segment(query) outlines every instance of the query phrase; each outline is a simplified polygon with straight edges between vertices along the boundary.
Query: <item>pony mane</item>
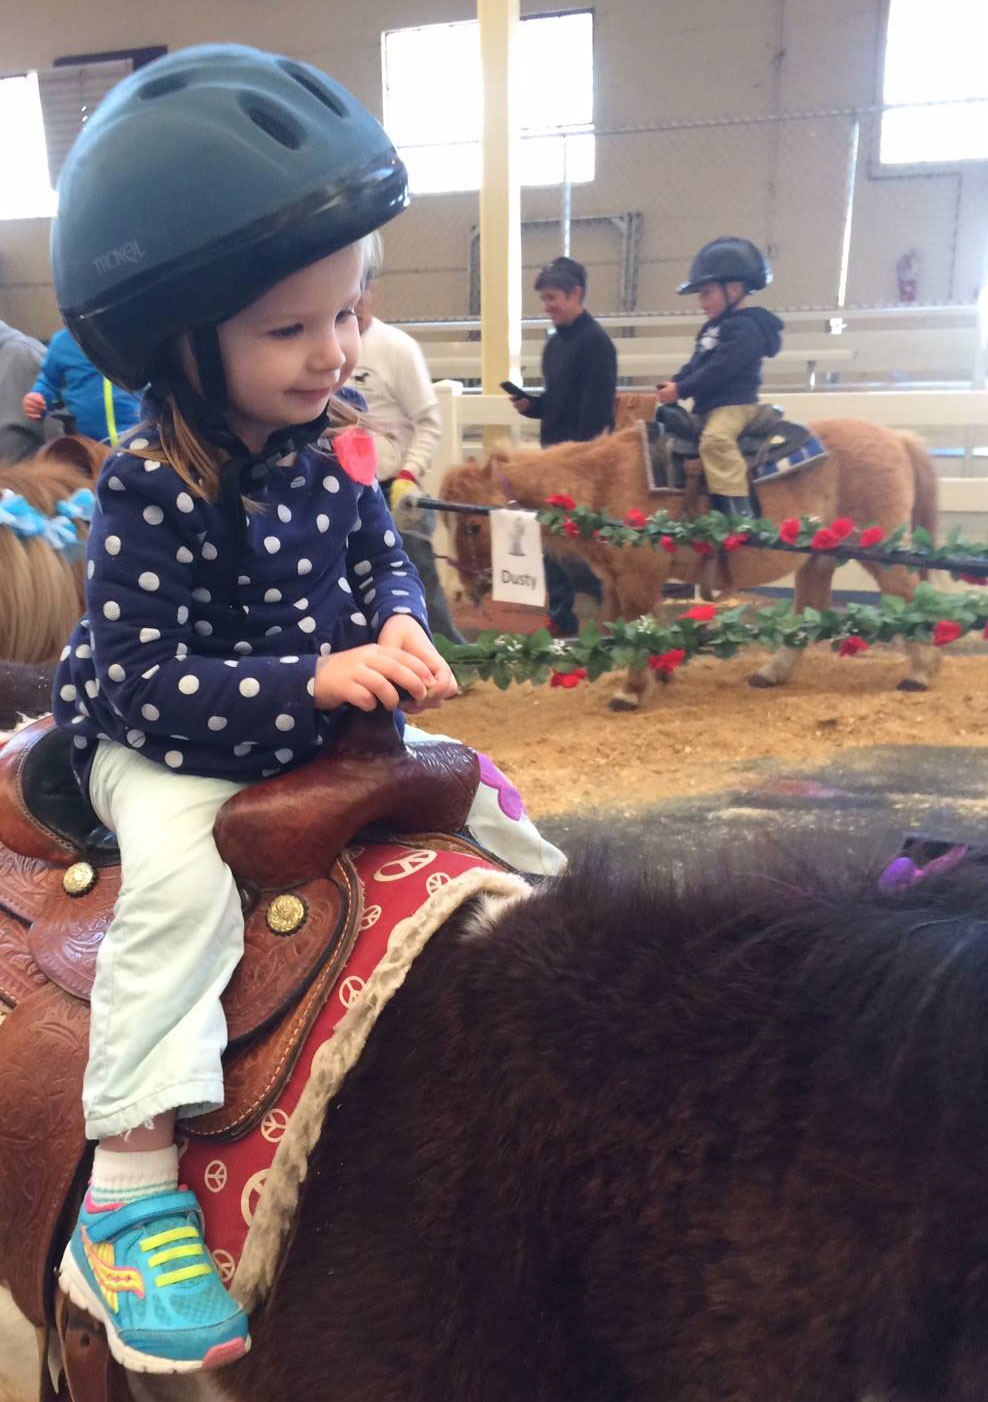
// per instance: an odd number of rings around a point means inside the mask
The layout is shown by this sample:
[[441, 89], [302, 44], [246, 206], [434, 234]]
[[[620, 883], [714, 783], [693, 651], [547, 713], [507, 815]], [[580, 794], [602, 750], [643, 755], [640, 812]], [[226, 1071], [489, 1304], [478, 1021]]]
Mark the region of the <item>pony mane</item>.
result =
[[482, 465], [472, 458], [465, 463], [448, 469], [440, 484], [440, 495], [449, 500], [466, 503], [484, 499], [480, 492], [487, 493], [491, 484], [491, 471], [490, 462]]
[[[56, 658], [83, 608], [82, 570], [80, 561], [69, 561], [40, 538], [22, 539], [9, 530], [0, 529], [0, 580], [4, 581], [0, 603], [0, 657], [27, 663], [42, 663]], [[57, 504], [81, 488], [91, 485], [109, 451], [105, 446], [80, 437], [66, 436], [49, 443], [38, 454], [15, 465], [0, 466], [0, 491], [8, 489], [48, 516], [55, 515]], [[81, 536], [89, 534], [84, 522], [76, 525]]]
[[988, 851], [973, 852], [949, 872], [924, 878], [903, 892], [882, 892], [877, 879], [884, 861], [854, 866], [817, 839], [812, 852], [756, 842], [728, 867], [720, 854], [657, 873], [632, 867], [604, 847], [578, 857], [568, 873], [508, 915], [494, 931], [499, 963], [545, 959], [582, 983], [560, 1025], [580, 1029], [565, 1054], [572, 1071], [585, 1053], [587, 1088], [607, 1074], [608, 1060], [640, 1052], [642, 1065], [664, 1067], [651, 1095], [667, 1097], [682, 1069], [716, 1045], [719, 1065], [734, 1065], [740, 1090], [753, 1057], [773, 1063], [781, 1079], [772, 1092], [785, 1093], [785, 1082], [830, 1084], [840, 1082], [894, 1125], [909, 1153], [928, 1153], [935, 1143], [956, 1153], [980, 1125], [988, 1149]]

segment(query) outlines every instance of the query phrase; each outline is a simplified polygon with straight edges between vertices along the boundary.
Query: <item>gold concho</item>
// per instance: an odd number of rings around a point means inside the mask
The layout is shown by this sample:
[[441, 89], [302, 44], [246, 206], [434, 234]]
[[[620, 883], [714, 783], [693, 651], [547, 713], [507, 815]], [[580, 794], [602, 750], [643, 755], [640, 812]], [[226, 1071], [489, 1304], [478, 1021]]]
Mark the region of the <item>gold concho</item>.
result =
[[91, 891], [97, 882], [97, 872], [89, 862], [79, 860], [66, 870], [63, 877], [63, 888], [70, 897], [79, 897]]
[[281, 935], [289, 935], [295, 933], [304, 923], [307, 916], [307, 908], [305, 902], [298, 896], [291, 894], [281, 894], [274, 898], [267, 907], [266, 920], [269, 928], [275, 933]]

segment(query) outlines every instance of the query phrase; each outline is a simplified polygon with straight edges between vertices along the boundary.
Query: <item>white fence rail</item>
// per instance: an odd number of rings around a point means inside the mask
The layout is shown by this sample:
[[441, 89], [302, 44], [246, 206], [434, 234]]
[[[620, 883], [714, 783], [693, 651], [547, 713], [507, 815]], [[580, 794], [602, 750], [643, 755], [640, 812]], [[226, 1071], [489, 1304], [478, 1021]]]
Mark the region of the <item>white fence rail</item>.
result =
[[[977, 306], [945, 308], [822, 309], [784, 313], [786, 329], [782, 351], [763, 366], [768, 394], [799, 387], [816, 388], [819, 375], [828, 382], [871, 387], [887, 383], [984, 387], [986, 326], [979, 318]], [[616, 342], [619, 384], [630, 387], [650, 384], [672, 375], [690, 356], [699, 319], [694, 315], [626, 315], [600, 318]], [[479, 322], [465, 321], [404, 323], [406, 329], [419, 340], [433, 379], [480, 380], [481, 372]], [[538, 384], [547, 322], [533, 319], [524, 323], [519, 367], [525, 380]]]
[[[856, 418], [897, 428], [916, 430], [937, 437], [949, 436], [960, 442], [988, 442], [988, 390], [957, 390], [911, 390], [876, 392], [785, 392], [773, 397], [792, 419], [802, 422], [824, 418]], [[432, 478], [448, 466], [462, 461], [469, 450], [464, 442], [486, 428], [502, 429], [505, 437], [517, 442], [537, 435], [538, 421], [521, 419], [505, 395], [466, 394], [458, 381], [443, 381], [436, 385], [443, 423], [443, 433], [434, 458]]]

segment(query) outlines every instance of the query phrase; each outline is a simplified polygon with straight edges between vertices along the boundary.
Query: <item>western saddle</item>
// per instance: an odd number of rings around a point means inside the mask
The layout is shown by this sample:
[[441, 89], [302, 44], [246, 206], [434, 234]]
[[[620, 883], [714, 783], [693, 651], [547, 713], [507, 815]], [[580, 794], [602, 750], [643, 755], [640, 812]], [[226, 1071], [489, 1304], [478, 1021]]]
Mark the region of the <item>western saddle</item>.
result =
[[[104, 1347], [94, 1351], [92, 1322], [56, 1294], [56, 1267], [89, 1167], [80, 1094], [88, 1044], [88, 1003], [99, 945], [112, 916], [121, 878], [117, 846], [78, 789], [69, 762], [69, 740], [48, 717], [20, 730], [0, 751], [0, 1280], [44, 1338], [57, 1326], [73, 1402], [112, 1395], [113, 1368]], [[256, 783], [223, 806], [214, 827], [218, 848], [238, 879], [245, 907], [245, 954], [223, 998], [230, 1040], [224, 1063], [226, 1102], [220, 1110], [182, 1125], [188, 1137], [233, 1138], [250, 1130], [275, 1100], [355, 938], [360, 919], [359, 885], [345, 849], [356, 833], [375, 828], [393, 834], [456, 833], [463, 828], [480, 778], [475, 753], [453, 742], [405, 746], [388, 712], [350, 715], [333, 748], [292, 773]], [[60, 1397], [44, 1367], [40, 1397]]]
[[[697, 495], [702, 481], [699, 463], [699, 442], [703, 427], [703, 418], [693, 414], [678, 405], [659, 405], [654, 421], [644, 425], [648, 447], [647, 463], [650, 491], [686, 490], [688, 494], [693, 484]], [[782, 408], [767, 404], [762, 405], [737, 442], [748, 466], [749, 476], [753, 483], [773, 465], [802, 447], [811, 435], [805, 426], [784, 420]]]

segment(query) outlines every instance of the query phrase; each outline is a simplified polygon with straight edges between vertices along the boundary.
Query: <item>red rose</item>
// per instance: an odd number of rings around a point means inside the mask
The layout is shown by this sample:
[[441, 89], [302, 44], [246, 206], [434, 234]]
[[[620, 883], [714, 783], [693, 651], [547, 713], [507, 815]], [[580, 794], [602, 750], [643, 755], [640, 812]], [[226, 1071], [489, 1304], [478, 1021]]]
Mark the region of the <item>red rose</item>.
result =
[[644, 527], [646, 520], [644, 513], [639, 508], [631, 508], [626, 514], [624, 524], [629, 527], [640, 528]]
[[577, 522], [572, 519], [567, 519], [564, 523], [564, 532], [567, 537], [572, 538], [579, 538], [581, 535], [581, 531]]
[[882, 528], [878, 526], [873, 526], [863, 531], [860, 536], [859, 542], [862, 547], [867, 548], [880, 544], [884, 538], [884, 532]]
[[852, 635], [842, 640], [839, 649], [839, 656], [854, 656], [868, 649], [869, 645], [864, 639], [856, 635]]
[[779, 529], [779, 536], [784, 543], [795, 546], [801, 529], [799, 520], [795, 518], [789, 518], [783, 521]]
[[566, 510], [570, 510], [574, 509], [576, 504], [573, 498], [567, 494], [556, 494], [546, 498], [546, 505], [553, 506]]
[[563, 673], [556, 671], [552, 672], [550, 679], [550, 687], [557, 687], [565, 689], [572, 689], [578, 686], [580, 682], [587, 679], [587, 671], [583, 667], [567, 673]]
[[936, 647], [945, 646], [960, 637], [964, 631], [960, 624], [949, 620], [939, 620], [934, 627], [933, 642]]
[[716, 617], [717, 610], [715, 605], [709, 604], [693, 605], [689, 610], [679, 615], [679, 620], [691, 620], [699, 622], [708, 622], [712, 620]]
[[962, 582], [982, 586], [988, 584], [988, 578], [983, 576], [974, 575], [966, 573], [962, 573], [958, 577]]
[[677, 547], [676, 543], [669, 535], [663, 535], [660, 539], [661, 548], [666, 552], [670, 554], [676, 553]]
[[817, 530], [811, 539], [810, 544], [812, 549], [819, 550], [826, 550], [834, 548], [839, 542], [839, 538], [832, 529], [824, 527]]
[[651, 670], [668, 675], [672, 674], [684, 661], [686, 654], [684, 649], [677, 648], [658, 655], [652, 655], [649, 659], [648, 665]]
[[734, 551], [742, 547], [749, 540], [749, 536], [743, 532], [738, 534], [731, 534], [726, 537], [723, 544], [724, 549], [729, 552]]
[[702, 556], [709, 556], [714, 553], [712, 545], [702, 540], [692, 542], [692, 548], [695, 553]]
[[854, 532], [855, 528], [854, 522], [849, 518], [838, 518], [831, 523], [829, 529], [835, 535], [838, 541], [842, 541]]

